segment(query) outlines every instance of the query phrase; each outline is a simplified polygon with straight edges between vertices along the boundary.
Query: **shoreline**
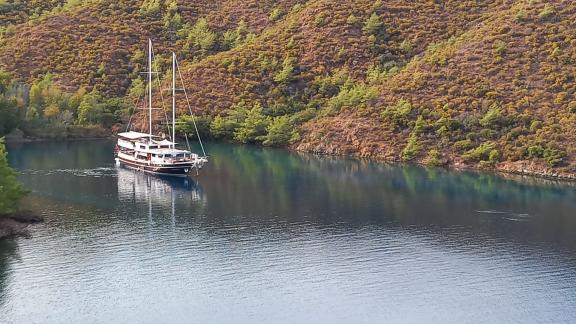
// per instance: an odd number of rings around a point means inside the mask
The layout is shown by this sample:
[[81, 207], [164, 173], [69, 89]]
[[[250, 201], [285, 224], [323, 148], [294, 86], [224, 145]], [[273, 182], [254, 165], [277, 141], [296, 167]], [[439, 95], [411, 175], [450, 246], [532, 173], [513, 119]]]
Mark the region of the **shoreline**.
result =
[[0, 215], [0, 240], [9, 238], [24, 237], [29, 237], [30, 233], [28, 229], [30, 225], [36, 224], [44, 222], [44, 218], [29, 211], [19, 211], [13, 214], [4, 215]]
[[[463, 163], [445, 163], [437, 167], [457, 171], [473, 171], [504, 175], [514, 175], [533, 178], [559, 181], [571, 183], [576, 183], [576, 173], [539, 166], [529, 161], [519, 161], [517, 162], [502, 162], [490, 168], [485, 167], [469, 166]], [[304, 149], [298, 149], [297, 146], [288, 146], [279, 148], [294, 152], [323, 156], [360, 159], [365, 159], [381, 163], [386, 163], [400, 166], [405, 165], [418, 165], [424, 167], [432, 167], [422, 162], [404, 162], [383, 157], [371, 156], [362, 156], [358, 154], [339, 154], [324, 152], [312, 151]], [[65, 142], [69, 141], [73, 142], [78, 141], [105, 140], [115, 139], [113, 134], [108, 134], [105, 136], [100, 136], [69, 138], [68, 137], [60, 138], [25, 137], [21, 138], [6, 138], [6, 142], [12, 144], [16, 144], [57, 141]], [[227, 143], [242, 145], [231, 141], [221, 141]], [[266, 146], [260, 145], [255, 145], [262, 148], [266, 148]]]
[[432, 166], [422, 162], [404, 162], [394, 159], [388, 159], [384, 157], [370, 156], [361, 156], [357, 154], [335, 154], [323, 152], [304, 150], [293, 147], [287, 147], [288, 150], [299, 153], [311, 154], [319, 156], [339, 157], [343, 157], [368, 160], [381, 163], [385, 163], [399, 166], [406, 165], [417, 165], [423, 167], [433, 167], [456, 171], [471, 171], [489, 173], [500, 176], [511, 175], [536, 179], [550, 180], [568, 183], [576, 183], [576, 173], [568, 172], [560, 170], [555, 170], [550, 168], [540, 167], [527, 161], [511, 162], [503, 162], [491, 168], [464, 165], [464, 163], [447, 163], [437, 166]]

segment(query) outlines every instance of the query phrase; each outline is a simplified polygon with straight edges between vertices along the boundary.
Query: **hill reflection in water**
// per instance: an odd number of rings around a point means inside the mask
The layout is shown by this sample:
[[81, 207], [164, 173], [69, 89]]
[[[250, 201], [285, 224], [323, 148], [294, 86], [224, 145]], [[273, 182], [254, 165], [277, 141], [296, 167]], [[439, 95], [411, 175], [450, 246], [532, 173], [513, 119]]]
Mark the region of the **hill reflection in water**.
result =
[[9, 147], [10, 161], [22, 172], [21, 179], [32, 192], [26, 206], [44, 214], [49, 222], [34, 227], [32, 239], [19, 241], [17, 247], [0, 245], [0, 312], [6, 322], [144, 322], [190, 322], [264, 322], [287, 323], [300, 322], [337, 323], [430, 322], [500, 322], [575, 322], [573, 306], [576, 301], [576, 195], [575, 185], [541, 180], [503, 177], [494, 174], [427, 169], [415, 166], [394, 166], [366, 161], [329, 158], [255, 147], [208, 143], [210, 162], [197, 178], [162, 178], [114, 167], [111, 141], [84, 143], [36, 143]]

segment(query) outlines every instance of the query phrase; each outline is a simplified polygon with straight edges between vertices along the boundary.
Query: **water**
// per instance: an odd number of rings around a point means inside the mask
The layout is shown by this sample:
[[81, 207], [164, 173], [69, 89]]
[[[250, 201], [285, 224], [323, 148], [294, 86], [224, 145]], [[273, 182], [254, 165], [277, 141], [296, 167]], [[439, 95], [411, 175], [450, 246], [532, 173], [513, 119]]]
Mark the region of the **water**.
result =
[[114, 167], [112, 156], [113, 142], [107, 141], [61, 143], [34, 143], [9, 146], [10, 162], [22, 173], [21, 180], [33, 191], [25, 205], [47, 217], [47, 223], [33, 227], [33, 238], [0, 242], [0, 323], [427, 323], [576, 323], [576, 186], [529, 179], [506, 179], [495, 175], [393, 166], [362, 161], [314, 157], [277, 150], [219, 144], [209, 144], [210, 163], [195, 180], [157, 178]]

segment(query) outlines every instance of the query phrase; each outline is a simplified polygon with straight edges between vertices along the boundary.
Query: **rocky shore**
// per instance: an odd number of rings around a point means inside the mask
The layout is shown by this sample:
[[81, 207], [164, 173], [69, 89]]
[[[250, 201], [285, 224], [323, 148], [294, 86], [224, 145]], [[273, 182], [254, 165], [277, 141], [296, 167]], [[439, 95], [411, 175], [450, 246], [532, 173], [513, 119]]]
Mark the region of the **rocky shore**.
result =
[[9, 215], [0, 215], [0, 239], [12, 237], [25, 236], [23, 237], [29, 236], [28, 227], [32, 224], [40, 223], [45, 220], [40, 216], [36, 215], [29, 211], [20, 211], [16, 213]]

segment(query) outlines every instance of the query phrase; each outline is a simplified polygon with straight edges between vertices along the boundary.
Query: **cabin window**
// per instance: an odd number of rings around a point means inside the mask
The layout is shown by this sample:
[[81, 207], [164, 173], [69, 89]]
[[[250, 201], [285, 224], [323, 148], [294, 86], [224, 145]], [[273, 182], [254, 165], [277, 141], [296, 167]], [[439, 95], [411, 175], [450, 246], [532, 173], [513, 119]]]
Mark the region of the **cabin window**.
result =
[[148, 147], [151, 149], [156, 149], [159, 147], [156, 145], [152, 145]]

